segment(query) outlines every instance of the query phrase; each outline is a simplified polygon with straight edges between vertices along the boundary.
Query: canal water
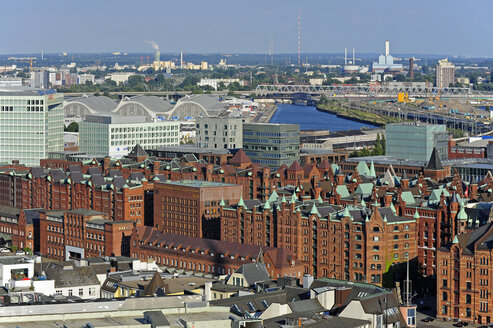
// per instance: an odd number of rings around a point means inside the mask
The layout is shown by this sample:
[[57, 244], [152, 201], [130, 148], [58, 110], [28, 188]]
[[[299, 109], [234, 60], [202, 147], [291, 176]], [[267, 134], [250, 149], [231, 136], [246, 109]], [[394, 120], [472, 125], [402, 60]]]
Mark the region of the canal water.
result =
[[360, 129], [361, 127], [372, 128], [378, 128], [372, 125], [350, 120], [336, 116], [335, 114], [319, 111], [313, 106], [296, 105], [286, 104], [278, 104], [276, 112], [271, 118], [270, 123], [281, 123], [300, 124], [300, 130], [328, 130], [332, 131], [353, 130]]

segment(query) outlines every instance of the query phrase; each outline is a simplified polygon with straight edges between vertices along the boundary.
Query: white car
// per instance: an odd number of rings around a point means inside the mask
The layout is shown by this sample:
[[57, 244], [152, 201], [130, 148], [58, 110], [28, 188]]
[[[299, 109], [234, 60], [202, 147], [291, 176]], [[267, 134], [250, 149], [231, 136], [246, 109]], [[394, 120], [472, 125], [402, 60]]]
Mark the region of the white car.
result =
[[11, 251], [7, 248], [0, 248], [0, 253], [10, 253]]
[[25, 253], [23, 250], [19, 250], [14, 253], [17, 255], [26, 255], [26, 251]]

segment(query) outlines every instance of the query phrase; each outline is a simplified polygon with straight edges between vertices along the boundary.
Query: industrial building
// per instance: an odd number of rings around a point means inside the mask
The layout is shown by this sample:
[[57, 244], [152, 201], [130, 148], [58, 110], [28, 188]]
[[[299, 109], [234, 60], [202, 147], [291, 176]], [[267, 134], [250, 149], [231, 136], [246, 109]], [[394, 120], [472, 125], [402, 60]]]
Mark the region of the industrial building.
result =
[[417, 124], [419, 123], [402, 123], [398, 124], [386, 124], [386, 155], [395, 157], [402, 160], [410, 160], [426, 162], [430, 159], [431, 154], [434, 148], [436, 148], [440, 159], [444, 160], [448, 158], [448, 133], [445, 125]]
[[403, 67], [402, 64], [395, 64], [394, 61], [394, 57], [390, 55], [390, 42], [387, 40], [385, 43], [385, 55], [380, 55], [378, 61], [379, 62], [374, 62], [372, 65], [372, 71], [376, 73], [382, 73], [386, 72], [395, 73], [399, 73], [403, 71]]
[[179, 122], [169, 121], [163, 121], [147, 122], [145, 117], [141, 116], [123, 116], [108, 114], [91, 114], [86, 116], [86, 120], [80, 123], [80, 151], [81, 151], [93, 156], [108, 156], [116, 158], [120, 158], [126, 155], [133, 149], [135, 145], [140, 144], [144, 149], [175, 145], [179, 145]]
[[47, 158], [48, 152], [63, 151], [63, 125], [64, 121], [63, 112], [63, 94], [58, 94], [53, 90], [30, 89], [24, 88], [5, 88], [0, 91], [0, 161], [5, 162], [19, 161], [19, 163], [31, 166], [38, 166], [40, 159]]
[[284, 164], [289, 166], [295, 161], [299, 160], [300, 137], [299, 136], [299, 125], [295, 124], [252, 123], [247, 123], [243, 125], [243, 148], [245, 152], [250, 158], [252, 162], [275, 168], [277, 168]]

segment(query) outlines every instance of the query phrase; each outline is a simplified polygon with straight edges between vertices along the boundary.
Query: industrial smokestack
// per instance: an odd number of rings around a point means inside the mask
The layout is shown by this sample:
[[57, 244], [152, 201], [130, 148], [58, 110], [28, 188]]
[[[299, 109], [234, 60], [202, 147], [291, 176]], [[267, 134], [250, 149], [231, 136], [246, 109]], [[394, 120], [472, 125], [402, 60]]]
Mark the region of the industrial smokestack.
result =
[[150, 40], [146, 40], [145, 42], [150, 44], [156, 51], [155, 57], [155, 61], [158, 62], [160, 61], [160, 54], [159, 45], [154, 41]]
[[387, 39], [385, 42], [385, 56], [389, 56], [390, 52], [390, 43]]
[[180, 58], [180, 69], [183, 69], [183, 51], [181, 51]]
[[347, 64], [347, 48], [345, 48], [345, 61], [344, 62], [346, 66]]
[[352, 65], [355, 65], [355, 48], [353, 48], [353, 58]]

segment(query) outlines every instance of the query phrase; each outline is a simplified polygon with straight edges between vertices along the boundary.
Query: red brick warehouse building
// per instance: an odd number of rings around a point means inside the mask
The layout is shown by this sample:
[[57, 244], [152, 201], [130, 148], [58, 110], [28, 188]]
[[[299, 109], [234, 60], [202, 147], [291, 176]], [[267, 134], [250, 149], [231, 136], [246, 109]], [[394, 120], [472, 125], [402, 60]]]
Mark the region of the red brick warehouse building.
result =
[[104, 213], [85, 209], [77, 209], [68, 211], [49, 211], [40, 213], [40, 253], [44, 256], [61, 261], [70, 259], [89, 258], [94, 257], [130, 255], [129, 243], [130, 237], [134, 227], [134, 223], [130, 221], [113, 221], [108, 219], [108, 215]]
[[238, 203], [242, 196], [242, 186], [217, 182], [193, 180], [183, 180], [181, 181], [173, 181], [161, 182], [155, 181], [154, 194], [154, 227], [163, 232], [194, 237], [219, 239], [219, 210], [222, 205]]

